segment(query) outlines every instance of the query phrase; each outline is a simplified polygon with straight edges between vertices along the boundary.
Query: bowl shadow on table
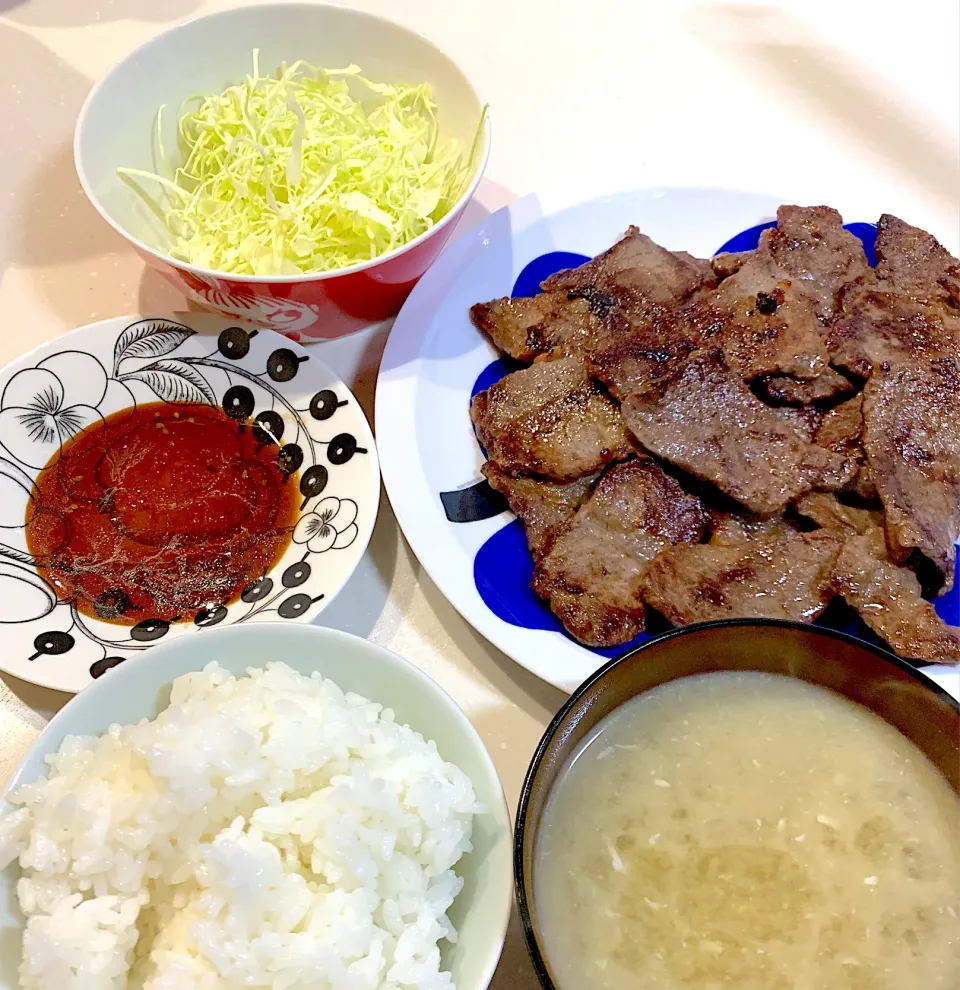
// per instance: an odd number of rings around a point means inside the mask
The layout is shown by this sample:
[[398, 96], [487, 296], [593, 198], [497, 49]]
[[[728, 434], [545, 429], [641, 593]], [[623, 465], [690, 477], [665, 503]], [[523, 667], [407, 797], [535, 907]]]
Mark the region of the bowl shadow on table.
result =
[[165, 0], [161, 3], [147, 3], [142, 0], [115, 0], [105, 5], [102, 0], [64, 0], [60, 3], [50, 2], [31, 2], [27, 0], [0, 0], [0, 14], [4, 14], [12, 20], [25, 25], [40, 27], [58, 27], [87, 26], [94, 23], [124, 20], [145, 21], [155, 23], [168, 20], [175, 21], [183, 19], [201, 7], [201, 0]]
[[379, 508], [369, 545], [359, 564], [333, 602], [316, 617], [315, 624], [337, 629], [364, 638], [368, 638], [387, 604], [397, 565], [399, 529], [385, 493], [381, 488]]
[[[435, 610], [439, 620], [473, 666], [510, 704], [518, 706], [546, 723], [567, 699], [567, 695], [525, 670], [474, 631], [446, 600], [428, 577], [423, 573], [421, 579], [425, 596]], [[513, 902], [502, 954], [489, 990], [539, 990], [540, 986], [527, 950], [517, 906]], [[497, 761], [502, 783], [513, 816], [527, 766], [539, 737], [536, 732], [529, 742], [529, 752], [515, 753], [511, 763], [516, 772], [505, 775], [503, 762], [492, 742], [502, 731], [502, 713], [497, 709], [471, 713], [471, 721]]]
[[850, 64], [849, 56], [813, 33], [809, 25], [787, 11], [775, 7], [740, 4], [700, 4], [687, 11], [687, 23], [713, 47], [734, 58], [740, 68], [756, 67], [766, 85], [778, 85], [803, 98], [814, 111], [830, 115], [842, 130], [885, 158], [911, 185], [919, 185], [955, 213], [960, 172], [955, 143], [951, 143], [949, 132], [939, 141], [937, 131], [918, 120], [899, 100], [897, 92], [861, 62]]
[[[180, 311], [190, 315], [208, 312], [191, 303], [173, 283], [151, 266], [144, 264], [137, 291], [137, 313], [145, 315], [162, 314], [174, 311]], [[125, 246], [125, 250], [133, 252]]]
[[8, 262], [26, 267], [54, 265], [90, 256], [109, 248], [113, 235], [105, 225], [100, 224], [83, 194], [73, 167], [70, 139], [77, 113], [92, 83], [90, 79], [58, 57], [40, 41], [9, 24], [0, 24], [0, 49], [4, 57], [0, 65], [0, 91], [5, 92], [4, 113], [0, 120], [0, 145], [4, 150], [4, 194], [0, 199], [0, 272]]
[[64, 141], [38, 165], [21, 194], [23, 200], [30, 204], [20, 231], [15, 259], [26, 265], [52, 265], [123, 250], [124, 242], [97, 214], [84, 195], [74, 168], [71, 142]]
[[130, 247], [98, 216], [84, 196], [75, 173], [70, 145], [65, 142], [37, 164], [35, 173], [24, 184], [17, 201], [26, 204], [21, 218], [12, 225], [11, 261], [32, 270], [38, 295], [63, 321], [67, 329], [98, 319], [137, 311], [155, 314], [185, 307], [183, 296], [162, 275], [144, 266]]
[[465, 233], [488, 218], [492, 214], [515, 201], [520, 197], [506, 186], [484, 177], [480, 182], [473, 198], [469, 201], [450, 238], [450, 243], [454, 242]]
[[523, 668], [478, 633], [445, 598], [431, 578], [421, 569], [419, 576], [424, 595], [447, 632], [457, 643], [473, 665], [499, 693], [503, 694], [511, 703], [530, 711], [532, 703], [539, 710], [538, 714], [549, 720], [567, 700], [567, 694]]
[[[22, 940], [21, 931], [14, 927], [7, 927], [0, 930], [0, 990], [11, 990], [19, 986], [17, 961], [21, 958], [22, 948]], [[16, 895], [16, 886], [12, 884], [7, 887], [5, 895], [6, 903], [2, 905], [2, 910], [6, 911], [11, 917], [22, 917]]]
[[[442, 281], [426, 278], [413, 289], [418, 312], [428, 314], [432, 320], [437, 313], [447, 320], [469, 321], [469, 306], [493, 295], [509, 293], [514, 280], [513, 241], [511, 235], [512, 219], [502, 208], [519, 199], [509, 188], [483, 179], [478, 188], [478, 197], [468, 204], [439, 263], [445, 263], [445, 276]], [[471, 265], [478, 252], [495, 241], [498, 250], [488, 253], [484, 266], [486, 285], [495, 286], [483, 299], [472, 298], [461, 307], [450, 302], [451, 287]], [[457, 357], [474, 347], [477, 337], [455, 333], [438, 333], [429, 340], [430, 358], [434, 361]], [[392, 341], [390, 362], [380, 370], [393, 371], [420, 359], [423, 342], [419, 334], [411, 333]], [[529, 222], [541, 213], [540, 203], [534, 196], [524, 197], [525, 210], [522, 218]], [[483, 225], [484, 236], [481, 244], [477, 228]]]
[[479, 675], [510, 706], [520, 709], [532, 719], [535, 727], [529, 738], [524, 738], [525, 750], [521, 753], [506, 751], [513, 759], [506, 773], [503, 763], [504, 751], [496, 744], [503, 734], [502, 706], [471, 712], [471, 720], [497, 764], [511, 811], [515, 808], [528, 763], [540, 738], [541, 730], [567, 700], [567, 694], [526, 670], [475, 631], [447, 600], [424, 570], [416, 562], [415, 571], [424, 598], [446, 633], [456, 644], [474, 673]]
[[7, 688], [25, 705], [33, 711], [38, 713], [37, 730], [41, 729], [46, 720], [58, 712], [74, 695], [70, 693], [40, 686], [23, 680], [8, 672], [0, 672], [0, 679]]
[[489, 990], [540, 990], [540, 985], [526, 947], [522, 925], [515, 903], [512, 907], [502, 956], [491, 984]]

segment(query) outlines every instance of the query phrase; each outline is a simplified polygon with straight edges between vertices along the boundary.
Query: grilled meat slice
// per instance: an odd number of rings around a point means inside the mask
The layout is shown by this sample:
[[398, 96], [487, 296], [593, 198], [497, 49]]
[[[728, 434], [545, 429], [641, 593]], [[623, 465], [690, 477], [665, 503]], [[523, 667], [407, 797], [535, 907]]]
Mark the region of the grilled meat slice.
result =
[[654, 306], [672, 306], [682, 301], [714, 278], [709, 261], [695, 258], [685, 252], [672, 252], [657, 244], [632, 225], [612, 247], [581, 266], [554, 274], [543, 283], [544, 291], [564, 291], [571, 299], [582, 298], [595, 306], [613, 306], [618, 299], [635, 303], [647, 308]]
[[953, 586], [955, 561], [955, 541], [960, 533], [960, 358], [942, 356], [921, 364], [907, 364], [875, 369], [863, 392], [864, 444], [870, 474], [885, 509], [887, 543], [893, 563], [902, 564], [916, 550], [932, 562], [941, 575], [944, 591]]
[[593, 314], [585, 299], [568, 300], [565, 293], [542, 293], [533, 297], [502, 298], [471, 306], [470, 316], [477, 328], [487, 334], [498, 349], [519, 361], [531, 362], [541, 355], [553, 352], [560, 354], [574, 353], [596, 343], [606, 332], [602, 321]]
[[629, 333], [634, 324], [643, 325], [651, 313], [681, 302], [703, 285], [716, 283], [708, 262], [681, 252], [669, 252], [632, 227], [612, 248], [577, 268], [556, 273], [544, 282], [544, 292], [532, 298], [503, 298], [473, 305], [470, 315], [475, 325], [489, 336], [500, 350], [521, 361], [532, 361], [541, 356], [556, 357], [596, 353], [617, 337]]
[[866, 456], [861, 443], [863, 429], [862, 392], [826, 412], [814, 435], [814, 442], [818, 445], [850, 458], [857, 466], [856, 474], [847, 486], [848, 490], [865, 499], [875, 498], [877, 493], [866, 464]]
[[753, 250], [738, 252], [724, 252], [713, 256], [710, 260], [711, 267], [715, 275], [722, 280], [738, 272], [749, 260], [754, 254]]
[[920, 585], [913, 571], [894, 565], [887, 557], [883, 534], [877, 529], [848, 537], [836, 562], [833, 578], [833, 587], [860, 615], [869, 627], [886, 641], [895, 652], [906, 658], [937, 663], [954, 663], [960, 661], [960, 630], [946, 625], [937, 614], [932, 604], [921, 597]]
[[811, 521], [821, 528], [845, 532], [862, 533], [874, 528], [881, 528], [883, 524], [883, 515], [881, 510], [845, 504], [838, 499], [834, 493], [813, 492], [803, 496], [792, 505], [797, 514]]
[[960, 307], [960, 263], [932, 235], [889, 214], [883, 214], [879, 220], [876, 250], [878, 262], [875, 272], [876, 278], [886, 287], [906, 294], [918, 301], [934, 305], [942, 304], [952, 308]]
[[[844, 282], [868, 270], [860, 241], [844, 230], [839, 215], [824, 208], [783, 207], [780, 212], [780, 227], [763, 232], [758, 250], [713, 258], [714, 272], [723, 279], [714, 291], [706, 283], [688, 296], [688, 303], [650, 313], [646, 322], [629, 333], [616, 336], [608, 348], [593, 350], [590, 370], [619, 398], [646, 390], [682, 364], [699, 348], [721, 346], [731, 367], [746, 380], [775, 375], [782, 390], [793, 394], [780, 400], [806, 404], [853, 390], [849, 382], [829, 367], [822, 320], [833, 313], [837, 291]], [[783, 376], [797, 380], [792, 386]]]
[[643, 599], [676, 626], [727, 618], [785, 618], [797, 621], [811, 621], [821, 613], [834, 595], [831, 581], [834, 565], [842, 545], [842, 537], [825, 529], [804, 534], [777, 524], [743, 532], [740, 537], [727, 526], [720, 541], [707, 544], [674, 546], [661, 553], [648, 568], [643, 582]]
[[854, 392], [854, 385], [849, 379], [827, 366], [815, 379], [804, 381], [785, 375], [773, 375], [762, 380], [761, 387], [768, 401], [795, 406], [806, 406], [831, 400]]
[[[844, 229], [841, 215], [834, 209], [824, 206], [804, 207], [786, 204], [777, 210], [777, 226], [761, 233], [759, 247], [754, 251], [717, 254], [710, 262], [714, 272], [723, 280], [755, 265], [753, 277], [764, 270], [777, 280], [786, 279], [796, 284], [815, 300], [815, 310], [820, 320], [825, 320], [837, 310], [840, 291], [868, 274], [869, 268], [860, 239]], [[758, 258], [764, 263], [757, 265]]]
[[786, 516], [760, 517], [736, 514], [723, 511], [711, 510], [709, 545], [717, 546], [741, 546], [744, 541], [758, 539], [779, 541], [787, 538], [798, 532], [797, 528]]
[[491, 459], [507, 474], [537, 474], [556, 481], [568, 481], [596, 472], [607, 463], [628, 458], [633, 450], [617, 407], [587, 376], [583, 358], [570, 357], [536, 364], [507, 376], [473, 398], [471, 413], [479, 441]]
[[692, 358], [682, 371], [659, 389], [640, 396], [629, 396], [621, 406], [624, 419], [631, 432], [647, 450], [716, 485], [719, 489], [760, 515], [774, 515], [803, 493], [816, 488], [829, 490], [841, 487], [852, 477], [853, 466], [847, 458], [812, 444], [777, 411], [760, 402], [715, 353]]
[[487, 461], [482, 470], [490, 486], [504, 495], [511, 509], [524, 524], [530, 551], [535, 561], [539, 561], [550, 548], [558, 534], [563, 531], [578, 509], [588, 497], [597, 475], [589, 475], [564, 484], [531, 477], [514, 477], [505, 473], [492, 461]]
[[807, 406], [803, 407], [770, 407], [780, 420], [796, 432], [803, 439], [812, 444], [817, 431], [824, 418], [824, 411], [816, 406]]
[[835, 363], [861, 377], [868, 378], [876, 365], [925, 360], [940, 354], [955, 356], [960, 346], [960, 263], [930, 235], [890, 215], [880, 217], [876, 247], [878, 263], [874, 271], [847, 288], [843, 296], [844, 314], [831, 327], [827, 345]]
[[685, 493], [676, 480], [665, 473], [654, 461], [645, 458], [608, 468], [592, 493], [540, 562], [532, 584], [536, 593], [550, 602], [550, 606], [572, 636], [588, 646], [608, 646], [627, 642], [643, 630], [644, 608], [639, 589], [645, 569], [661, 550], [674, 543], [699, 541], [707, 524], [707, 514], [697, 499]]
[[816, 311], [819, 318], [826, 321], [838, 309], [838, 295], [843, 288], [870, 272], [860, 239], [843, 228], [842, 216], [835, 210], [827, 206], [804, 207], [783, 205], [777, 211], [778, 226], [761, 234], [761, 251], [766, 250], [774, 262], [799, 286], [816, 300]]
[[869, 271], [860, 240], [842, 228], [842, 217], [830, 208], [783, 206], [778, 212], [778, 227], [763, 231], [757, 250], [739, 257], [737, 270], [723, 280], [717, 290], [708, 297], [709, 305], [728, 315], [722, 334], [724, 350], [731, 365], [748, 379], [766, 375], [786, 375], [804, 382], [827, 376], [816, 390], [830, 396], [843, 385], [828, 366], [823, 324], [835, 311], [840, 287]]
[[645, 320], [633, 322], [628, 331], [615, 335], [606, 347], [594, 351], [587, 360], [591, 375], [603, 383], [614, 396], [621, 401], [629, 395], [642, 393], [659, 385], [684, 366], [690, 356], [714, 339], [725, 324], [725, 316], [707, 307], [693, 303], [688, 306], [655, 312]]
[[868, 378], [878, 365], [923, 361], [940, 354], [955, 355], [960, 345], [960, 311], [953, 313], [941, 307], [933, 307], [899, 292], [871, 289], [860, 294], [851, 310], [836, 321], [828, 332], [827, 343], [832, 363], [861, 378]]
[[830, 369], [821, 325], [817, 316], [814, 300], [793, 285], [769, 259], [759, 253], [736, 274], [725, 280], [708, 302], [724, 316], [720, 337], [729, 364], [746, 380], [772, 375], [785, 375], [804, 381], [815, 380]]
[[853, 388], [848, 380], [828, 366], [822, 332], [810, 298], [773, 284], [769, 297], [751, 280], [748, 287], [736, 283], [740, 275], [726, 281], [716, 293], [696, 297], [685, 306], [653, 313], [644, 321], [635, 321], [628, 330], [610, 334], [607, 345], [592, 352], [588, 361], [591, 374], [606, 385], [612, 395], [620, 399], [655, 388], [699, 351], [720, 348], [732, 370], [745, 381], [764, 376], [784, 393], [770, 398], [802, 404], [834, 397]]
[[862, 394], [858, 394], [850, 399], [828, 410], [816, 432], [815, 437], [818, 444], [839, 453], [855, 456], [860, 449], [860, 441], [863, 427]]

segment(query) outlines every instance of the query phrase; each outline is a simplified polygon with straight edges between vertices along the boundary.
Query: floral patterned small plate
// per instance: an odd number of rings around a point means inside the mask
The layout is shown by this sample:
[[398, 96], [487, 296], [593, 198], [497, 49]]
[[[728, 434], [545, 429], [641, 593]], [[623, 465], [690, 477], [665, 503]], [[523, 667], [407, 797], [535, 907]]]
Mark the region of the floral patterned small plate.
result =
[[[359, 404], [335, 374], [312, 353], [278, 333], [190, 312], [171, 318], [118, 318], [86, 326], [28, 353], [0, 373], [0, 669], [46, 687], [76, 693], [119, 662], [132, 659], [161, 640], [202, 633], [205, 628], [268, 619], [306, 620], [315, 616], [335, 597], [359, 563], [370, 538], [379, 503], [380, 473], [372, 433]], [[40, 573], [27, 545], [26, 522], [38, 510], [35, 480], [69, 440], [91, 425], [137, 405], [156, 403], [219, 406], [230, 418], [271, 424], [259, 434], [268, 453], [276, 446], [277, 467], [299, 480], [298, 506], [291, 543], [275, 567], [246, 586], [236, 602], [203, 610], [191, 622], [146, 618], [131, 626], [82, 615], [73, 602], [62, 600]]]

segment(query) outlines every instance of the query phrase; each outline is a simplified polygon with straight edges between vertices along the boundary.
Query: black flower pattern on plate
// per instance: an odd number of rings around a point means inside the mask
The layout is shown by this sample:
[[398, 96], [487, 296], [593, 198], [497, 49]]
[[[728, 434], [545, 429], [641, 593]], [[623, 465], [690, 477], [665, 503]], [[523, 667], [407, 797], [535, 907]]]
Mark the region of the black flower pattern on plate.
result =
[[94, 679], [171, 634], [171, 623], [153, 618], [129, 627], [106, 624], [119, 618], [131, 607], [124, 594], [105, 592], [94, 607], [103, 624], [85, 618], [42, 579], [22, 537], [23, 526], [36, 510], [32, 478], [57, 457], [63, 444], [81, 431], [136, 405], [138, 401], [219, 405], [246, 430], [248, 421], [258, 443], [276, 448], [278, 465], [288, 476], [300, 471], [301, 514], [292, 539], [304, 554], [300, 561], [286, 564], [278, 576], [265, 575], [247, 587], [235, 606], [213, 603], [194, 618], [192, 627], [202, 629], [275, 611], [281, 618], [298, 618], [325, 597], [304, 587], [318, 574], [312, 556], [350, 547], [358, 537], [356, 501], [327, 494], [338, 469], [366, 451], [351, 432], [338, 432], [330, 439], [315, 438], [307, 424], [329, 423], [349, 401], [330, 387], [315, 392], [304, 409], [297, 409], [281, 388], [296, 379], [309, 355], [293, 345], [257, 350], [258, 330], [232, 326], [218, 333], [214, 354], [198, 353], [196, 331], [181, 323], [161, 318], [139, 320], [124, 327], [114, 341], [108, 361], [80, 349], [64, 349], [9, 377], [0, 396], [0, 599], [8, 586], [14, 592], [15, 614], [0, 617], [0, 622], [39, 627], [25, 660], [40, 662], [44, 657], [73, 656], [82, 642], [102, 653], [101, 659], [84, 661]]

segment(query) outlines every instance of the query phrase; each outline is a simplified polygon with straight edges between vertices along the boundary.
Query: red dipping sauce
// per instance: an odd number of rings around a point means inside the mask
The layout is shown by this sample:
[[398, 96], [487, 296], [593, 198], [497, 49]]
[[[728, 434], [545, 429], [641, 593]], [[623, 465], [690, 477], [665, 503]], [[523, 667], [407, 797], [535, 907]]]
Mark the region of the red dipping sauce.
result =
[[192, 619], [201, 611], [229, 604], [249, 585], [274, 567], [289, 546], [300, 500], [296, 474], [284, 474], [277, 465], [277, 446], [259, 443], [248, 424], [239, 424], [220, 409], [205, 405], [172, 405], [158, 401], [123, 410], [87, 428], [63, 445], [61, 452], [38, 475], [26, 528], [27, 543], [39, 571], [61, 600], [73, 602], [81, 614], [130, 626], [146, 619]]

